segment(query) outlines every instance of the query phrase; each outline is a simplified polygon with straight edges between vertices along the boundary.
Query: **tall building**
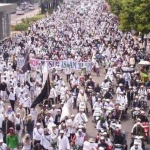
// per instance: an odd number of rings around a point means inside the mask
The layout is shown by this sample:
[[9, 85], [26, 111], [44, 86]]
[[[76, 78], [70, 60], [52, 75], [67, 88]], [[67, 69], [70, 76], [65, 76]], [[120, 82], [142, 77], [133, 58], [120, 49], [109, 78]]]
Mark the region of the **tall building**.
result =
[[8, 4], [4, 3], [0, 3], [0, 41], [6, 38], [7, 37], [9, 37], [11, 32], [10, 30], [11, 24], [11, 12], [13, 12], [16, 7], [16, 6], [15, 4], [11, 4], [7, 3]]

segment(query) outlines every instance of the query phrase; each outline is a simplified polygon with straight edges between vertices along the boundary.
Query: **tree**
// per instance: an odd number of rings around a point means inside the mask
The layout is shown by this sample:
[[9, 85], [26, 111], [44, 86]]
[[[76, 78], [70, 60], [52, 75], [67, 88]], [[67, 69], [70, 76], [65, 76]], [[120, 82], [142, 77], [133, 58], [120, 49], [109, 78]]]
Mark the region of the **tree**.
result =
[[107, 0], [107, 1], [111, 7], [110, 8], [112, 13], [117, 14], [115, 15], [119, 15], [121, 10], [121, 0]]
[[111, 11], [119, 16], [120, 22], [120, 29], [123, 31], [131, 31], [132, 29], [136, 31], [137, 32], [141, 32], [143, 36], [145, 34], [146, 34], [150, 32], [150, 0], [115, 0], [107, 0], [111, 8]]

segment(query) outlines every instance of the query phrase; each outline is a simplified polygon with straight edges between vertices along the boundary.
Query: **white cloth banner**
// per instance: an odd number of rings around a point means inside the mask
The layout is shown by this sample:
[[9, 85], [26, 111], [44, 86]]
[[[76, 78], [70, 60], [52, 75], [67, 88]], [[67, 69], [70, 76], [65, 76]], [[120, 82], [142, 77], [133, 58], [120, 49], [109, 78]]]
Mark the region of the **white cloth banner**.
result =
[[82, 67], [85, 67], [87, 71], [91, 71], [92, 69], [92, 63], [90, 62], [83, 62], [68, 60], [45, 60], [47, 61], [43, 60], [35, 59], [31, 58], [30, 61], [30, 66], [33, 70], [34, 69], [38, 70], [40, 68], [44, 68], [42, 67], [46, 64], [44, 63], [47, 63], [48, 69], [53, 69], [51, 68], [56, 67], [61, 69], [65, 69], [67, 67], [68, 63], [72, 69], [77, 70], [81, 70]]
[[69, 106], [68, 108], [67, 103], [65, 103], [62, 109], [62, 113], [61, 116], [60, 121], [62, 121], [66, 118], [64, 117], [68, 117], [72, 114], [69, 114]]

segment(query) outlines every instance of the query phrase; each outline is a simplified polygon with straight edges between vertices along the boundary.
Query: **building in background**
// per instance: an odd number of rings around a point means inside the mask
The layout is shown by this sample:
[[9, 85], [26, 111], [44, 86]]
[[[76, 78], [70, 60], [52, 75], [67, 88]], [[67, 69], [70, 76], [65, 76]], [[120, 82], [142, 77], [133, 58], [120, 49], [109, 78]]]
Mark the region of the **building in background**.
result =
[[10, 36], [11, 30], [10, 32], [11, 24], [11, 12], [13, 12], [16, 7], [16, 5], [14, 4], [10, 4], [6, 3], [8, 4], [4, 3], [0, 3], [0, 41]]

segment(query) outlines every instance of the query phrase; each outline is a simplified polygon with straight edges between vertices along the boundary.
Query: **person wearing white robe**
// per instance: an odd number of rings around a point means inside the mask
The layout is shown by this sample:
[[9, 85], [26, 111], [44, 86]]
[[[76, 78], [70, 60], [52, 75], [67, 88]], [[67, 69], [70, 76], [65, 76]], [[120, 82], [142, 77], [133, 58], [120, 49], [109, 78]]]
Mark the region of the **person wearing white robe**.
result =
[[59, 135], [59, 131], [56, 126], [57, 125], [53, 124], [51, 130], [50, 128], [49, 132], [51, 136], [53, 146], [54, 145], [58, 144], [57, 143], [57, 139]]
[[0, 149], [3, 150], [7, 150], [7, 146], [4, 142], [3, 144], [3, 139], [0, 139]]
[[111, 99], [106, 99], [106, 102], [104, 104], [104, 108], [109, 108], [107, 107], [114, 108], [114, 103], [109, 100]]
[[31, 99], [28, 94], [29, 93], [25, 93], [25, 96], [23, 106], [24, 107], [26, 111], [26, 115], [30, 114], [30, 109], [31, 103]]
[[4, 113], [5, 107], [5, 105], [1, 98], [0, 99], [0, 113]]
[[117, 98], [117, 100], [120, 95], [120, 93], [121, 91], [122, 93], [121, 88], [123, 86], [120, 82], [119, 87], [118, 86], [116, 90]]
[[50, 112], [51, 111], [48, 111], [45, 117], [45, 123], [49, 130], [50, 130], [53, 124], [54, 124], [54, 120]]
[[67, 82], [69, 81], [71, 72], [72, 72], [72, 70], [69, 64], [68, 64], [66, 68], [65, 69], [66, 78]]
[[57, 142], [58, 150], [70, 150], [70, 146], [68, 138], [64, 135], [64, 131], [62, 130], [61, 129], [60, 134], [58, 137]]
[[75, 122], [77, 122], [80, 126], [80, 124], [84, 124], [88, 122], [88, 121], [87, 117], [85, 113], [82, 112], [85, 111], [81, 109], [80, 108], [79, 113], [76, 114], [75, 118]]
[[126, 94], [125, 96], [123, 92], [120, 92], [120, 96], [118, 97], [117, 102], [118, 103], [121, 105], [127, 105], [127, 99]]
[[94, 103], [93, 110], [95, 110], [95, 108], [102, 108], [103, 106], [102, 100], [99, 98], [98, 97], [98, 101]]
[[4, 120], [5, 119], [3, 114], [4, 113], [0, 112], [0, 129], [2, 129], [2, 123]]
[[41, 137], [41, 141], [40, 144], [47, 150], [51, 150], [51, 137], [49, 133], [48, 134], [48, 129], [46, 128], [45, 127], [44, 132]]
[[15, 117], [15, 128], [16, 126], [16, 125], [20, 125], [20, 130], [17, 130], [16, 128], [16, 132], [18, 136], [19, 142], [20, 144], [21, 142], [22, 135], [23, 127], [23, 121], [21, 117], [20, 118], [20, 113], [17, 113]]
[[40, 94], [42, 89], [42, 85], [39, 85], [37, 82], [38, 85], [35, 86], [34, 95], [36, 97]]
[[32, 117], [33, 121], [34, 119], [34, 124], [36, 124], [38, 115], [38, 111], [34, 106], [32, 109], [31, 107], [30, 113]]
[[70, 120], [69, 118], [66, 122], [66, 126], [70, 134], [70, 138], [71, 140], [74, 136], [76, 132], [77, 127], [77, 123], [75, 121], [75, 117], [72, 113]]
[[24, 102], [24, 97], [23, 90], [20, 90], [20, 92], [17, 96], [17, 98], [20, 104], [23, 104]]
[[69, 110], [69, 114], [72, 114], [73, 104], [74, 100], [72, 95], [71, 94], [73, 93], [69, 93], [68, 97], [69, 95], [69, 97], [67, 101], [67, 105]]
[[56, 89], [55, 91], [54, 87], [51, 87], [49, 96], [50, 100], [52, 103], [53, 105], [55, 102], [55, 98], [57, 97], [56, 93]]
[[50, 111], [51, 114], [54, 120], [55, 120], [57, 114], [57, 110], [55, 105], [52, 105], [52, 109]]

